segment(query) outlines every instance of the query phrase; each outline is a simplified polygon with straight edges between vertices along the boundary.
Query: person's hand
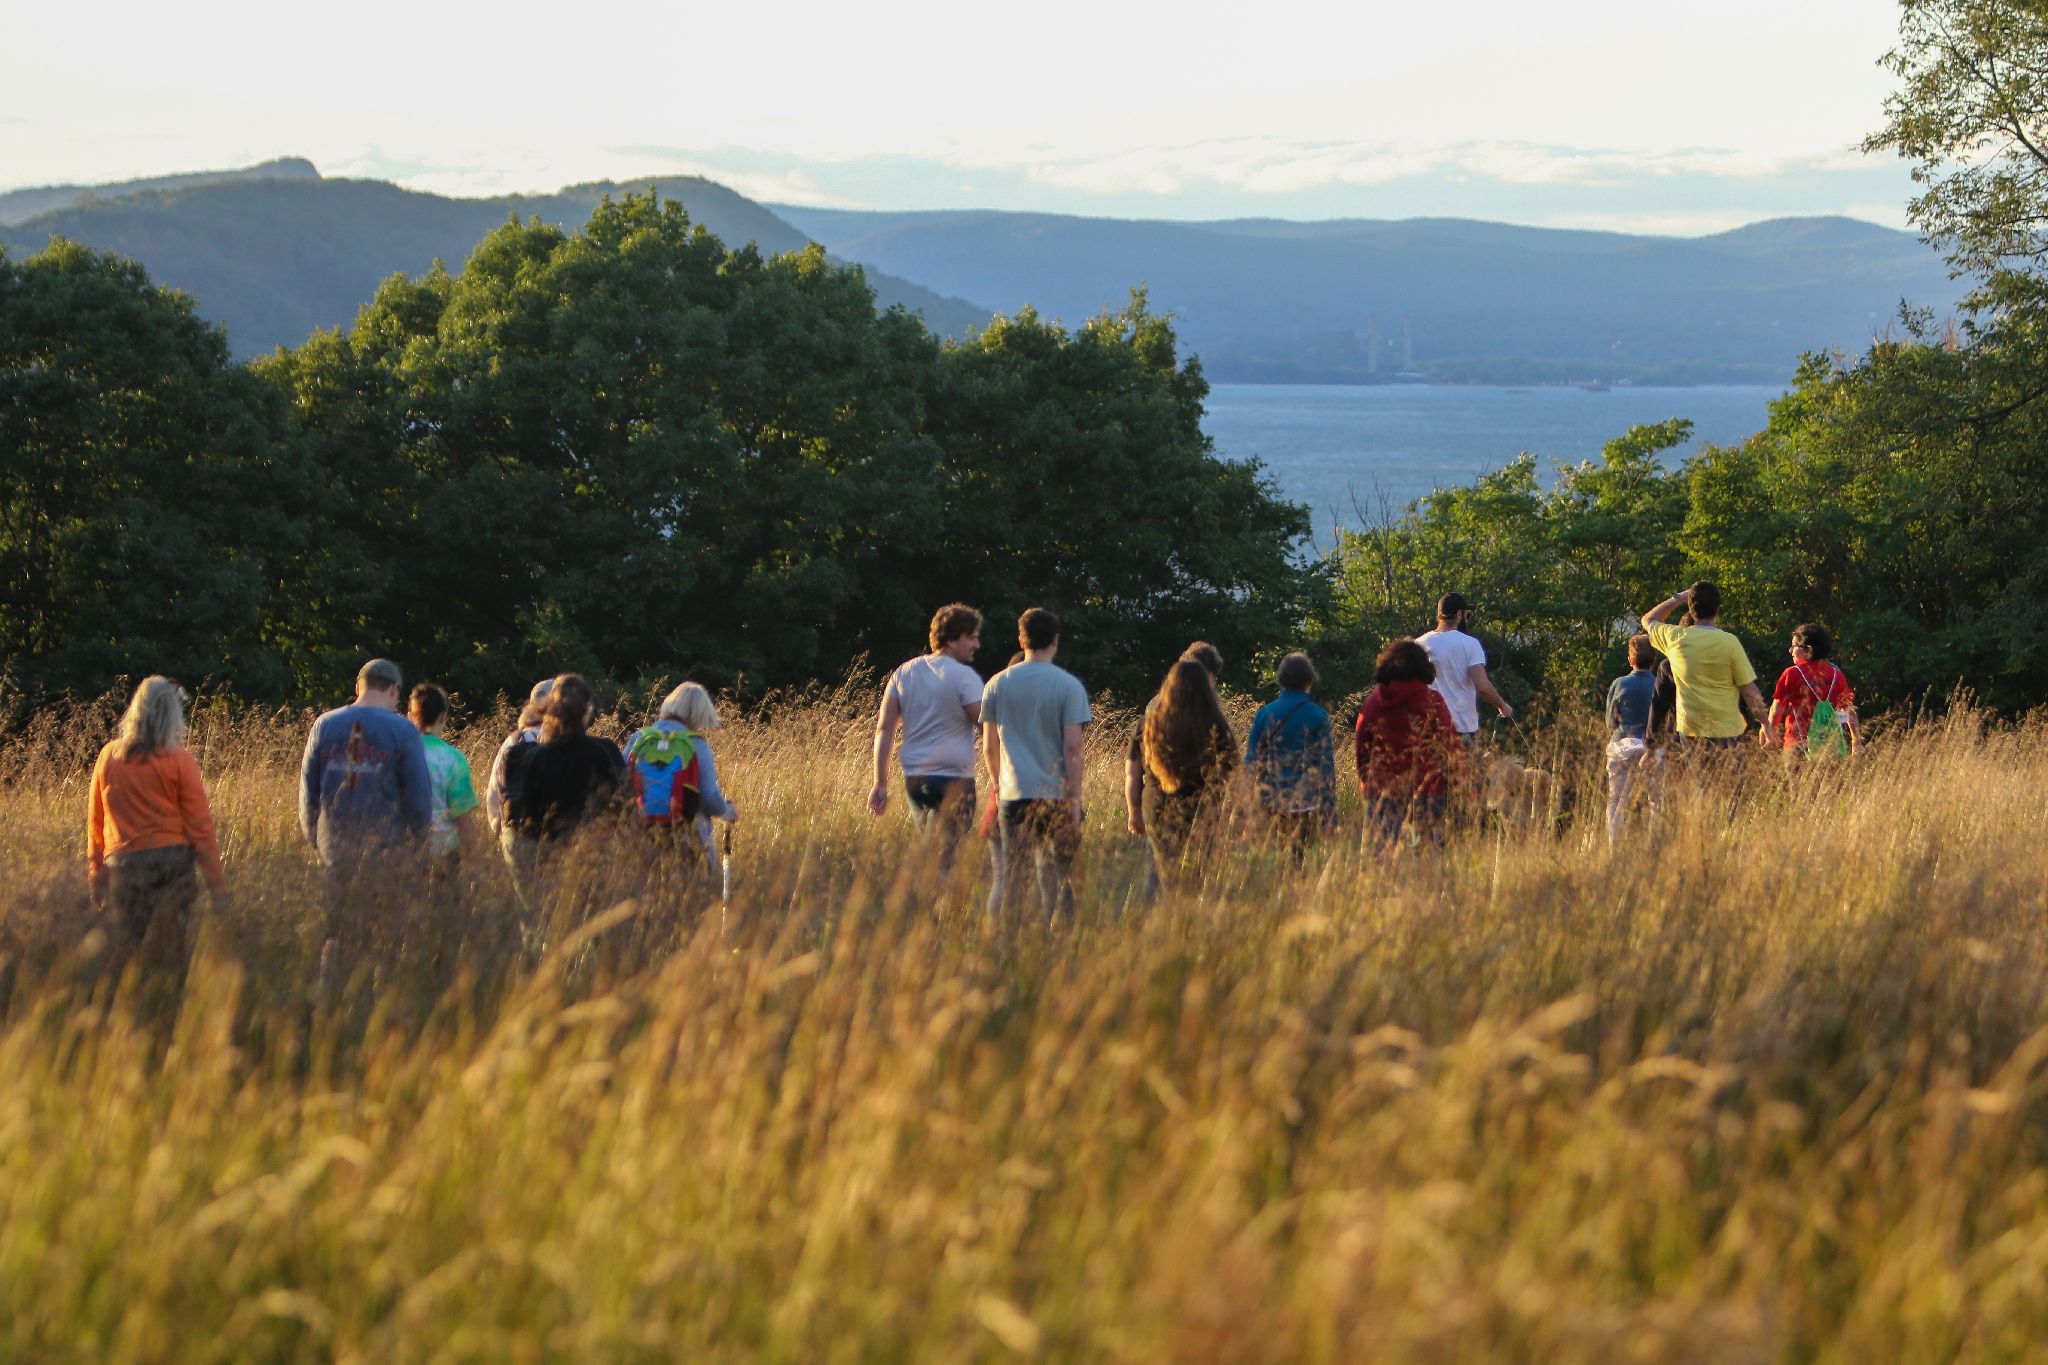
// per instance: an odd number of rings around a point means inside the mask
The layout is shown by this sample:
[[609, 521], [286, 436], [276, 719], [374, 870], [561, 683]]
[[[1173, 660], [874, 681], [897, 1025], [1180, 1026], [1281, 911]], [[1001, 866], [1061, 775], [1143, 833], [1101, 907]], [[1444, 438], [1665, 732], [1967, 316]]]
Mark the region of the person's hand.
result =
[[878, 784], [872, 788], [868, 797], [867, 806], [870, 814], [874, 816], [882, 816], [888, 807], [889, 797], [886, 784]]
[[1077, 826], [1085, 822], [1085, 808], [1081, 798], [1068, 798], [1067, 804], [1071, 820]]
[[1497, 711], [1501, 720], [1512, 720], [1514, 713], [1514, 708], [1503, 699], [1497, 705]]
[[1143, 837], [1146, 832], [1143, 816], [1138, 809], [1132, 808], [1127, 815], [1127, 832], [1134, 836]]
[[1690, 586], [1674, 594], [1673, 600], [1690, 606], [1693, 600], [1693, 590]]
[[1767, 727], [1760, 727], [1757, 734], [1759, 746], [1767, 750], [1772, 747], [1772, 733]]

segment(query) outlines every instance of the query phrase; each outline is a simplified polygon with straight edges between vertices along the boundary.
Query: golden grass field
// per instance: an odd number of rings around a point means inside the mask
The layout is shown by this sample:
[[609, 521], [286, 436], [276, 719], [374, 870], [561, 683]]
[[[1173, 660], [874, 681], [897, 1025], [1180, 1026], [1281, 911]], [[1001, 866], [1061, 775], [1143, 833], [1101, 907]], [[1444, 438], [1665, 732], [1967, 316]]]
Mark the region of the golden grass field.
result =
[[[1071, 932], [982, 921], [980, 849], [940, 882], [900, 816], [867, 817], [869, 696], [852, 689], [781, 700], [718, 733], [721, 774], [740, 807], [729, 922], [642, 895], [635, 862], [597, 857], [566, 886], [551, 954], [531, 969], [506, 931], [509, 889], [491, 862], [457, 895], [395, 899], [408, 941], [444, 945], [439, 969], [410, 951], [317, 1016], [308, 1002], [314, 883], [293, 806], [302, 718], [202, 709], [191, 733], [220, 815], [233, 901], [209, 920], [169, 1048], [96, 983], [80, 846], [88, 767], [116, 712], [104, 702], [3, 737], [0, 769], [0, 1360], [708, 1361], [2015, 1360], [2048, 1354], [2048, 720], [2001, 726], [1969, 713], [1884, 731], [1856, 764], [1789, 779], [1754, 753], [1732, 814], [1729, 786], [1676, 783], [1656, 825], [1607, 850], [1591, 733], [1554, 739], [1545, 760], [1580, 800], [1560, 832], [1466, 832], [1441, 852], [1362, 855], [1356, 817], [1299, 872], [1258, 849], [1217, 857], [1197, 890], [1138, 908], [1141, 847], [1122, 832], [1120, 715], [1095, 728], [1081, 910]], [[458, 734], [482, 776], [502, 715]]]

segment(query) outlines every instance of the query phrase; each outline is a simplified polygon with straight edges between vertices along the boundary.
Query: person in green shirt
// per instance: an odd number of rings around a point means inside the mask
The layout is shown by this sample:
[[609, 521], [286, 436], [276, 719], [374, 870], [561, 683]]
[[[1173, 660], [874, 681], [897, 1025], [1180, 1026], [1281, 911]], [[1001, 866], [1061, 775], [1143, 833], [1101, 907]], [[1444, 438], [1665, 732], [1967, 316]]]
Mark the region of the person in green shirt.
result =
[[[1734, 747], [1747, 731], [1744, 709], [1761, 720], [1766, 711], [1753, 669], [1738, 639], [1716, 625], [1722, 602], [1718, 586], [1702, 580], [1650, 609], [1640, 620], [1654, 647], [1669, 659], [1677, 692], [1676, 729], [1679, 736], [1712, 747]], [[1668, 624], [1665, 619], [1680, 606], [1687, 607], [1688, 624]]]
[[449, 868], [462, 842], [455, 822], [479, 806], [467, 758], [442, 737], [449, 711], [449, 699], [444, 689], [429, 683], [417, 684], [410, 694], [408, 715], [421, 733], [426, 756], [432, 802], [429, 846], [439, 867]]

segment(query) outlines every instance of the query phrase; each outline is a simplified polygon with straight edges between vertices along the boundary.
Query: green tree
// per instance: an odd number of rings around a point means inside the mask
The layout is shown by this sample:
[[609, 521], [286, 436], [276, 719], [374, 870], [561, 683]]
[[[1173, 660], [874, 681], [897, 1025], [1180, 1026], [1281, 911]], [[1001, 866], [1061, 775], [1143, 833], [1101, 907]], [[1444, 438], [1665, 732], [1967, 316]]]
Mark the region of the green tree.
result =
[[60, 241], [19, 263], [0, 256], [0, 643], [8, 668], [31, 697], [63, 690], [97, 692], [121, 677], [163, 671], [192, 682], [213, 681], [255, 696], [278, 696], [290, 682], [282, 646], [267, 634], [282, 568], [304, 543], [310, 486], [276, 394], [229, 359], [224, 335], [195, 316], [189, 297], [155, 287], [133, 261]]
[[1724, 585], [1736, 624], [1748, 628], [1758, 660], [1780, 657], [1783, 631], [1804, 620], [1818, 620], [1842, 637], [1844, 666], [1873, 706], [1938, 699], [1961, 683], [1995, 706], [2015, 709], [2048, 697], [2048, 484], [2041, 472], [2042, 416], [2024, 398], [2040, 380], [2024, 358], [2035, 346], [2005, 329], [1973, 348], [1897, 341], [1880, 345], [1852, 365], [1810, 358], [1763, 433], [1740, 446], [1703, 452], [1690, 466], [1690, 507], [1680, 544], [1692, 568]]
[[1436, 491], [1396, 515], [1386, 508], [1371, 526], [1341, 534], [1334, 561], [1341, 607], [1321, 647], [1350, 662], [1342, 680], [1354, 688], [1368, 683], [1371, 654], [1386, 640], [1427, 630], [1433, 622], [1435, 599], [1448, 590], [1461, 592], [1479, 606], [1474, 626], [1493, 657], [1495, 682], [1517, 704], [1535, 698], [1547, 705], [1577, 704], [1595, 696], [1621, 664], [1629, 617], [1666, 594], [1679, 573], [1677, 536], [1687, 514], [1686, 481], [1663, 463], [1663, 453], [1687, 441], [1691, 423], [1678, 419], [1633, 428], [1605, 446], [1602, 459], [1561, 467], [1548, 491], [1541, 486], [1536, 457], [1526, 453], [1468, 485]]
[[1977, 275], [1986, 284], [1979, 301], [2039, 300], [2048, 266], [2048, 12], [2035, 0], [1901, 0], [1900, 42], [1884, 60], [1901, 84], [1885, 101], [1886, 124], [1865, 141], [1866, 151], [1892, 150], [1913, 163], [1913, 178], [1924, 188], [1909, 206], [1912, 218], [1932, 240], [1944, 246], [1957, 272]]
[[916, 545], [935, 520], [937, 450], [918, 431], [919, 395], [935, 363], [936, 343], [906, 314], [877, 315], [860, 273], [828, 265], [818, 251], [765, 259], [751, 249], [729, 252], [676, 206], [648, 194], [602, 205], [581, 234], [511, 222], [480, 243], [461, 276], [389, 281], [346, 337], [330, 334], [268, 362], [348, 496], [337, 510], [347, 540], [377, 567], [342, 571], [356, 648], [387, 647], [475, 692], [514, 686], [535, 672], [571, 666], [616, 679], [685, 672], [717, 683], [794, 681], [839, 671], [853, 652], [879, 644], [878, 621], [918, 610]]
[[1027, 309], [944, 351], [941, 381], [930, 398], [929, 430], [942, 451], [943, 521], [931, 528], [933, 582], [991, 613], [985, 649], [997, 667], [1013, 648], [1012, 620], [1026, 606], [1045, 605], [1062, 616], [1063, 657], [1089, 684], [1132, 697], [1152, 690], [1188, 641], [1207, 638], [1222, 650], [1237, 681], [1249, 685], [1260, 654], [1299, 640], [1328, 592], [1319, 569], [1299, 553], [1310, 527], [1306, 509], [1283, 501], [1258, 463], [1220, 460], [1200, 425], [1207, 385], [1196, 359], [1180, 360], [1170, 320], [1152, 313], [1138, 291], [1124, 309], [1095, 318], [1071, 334]]

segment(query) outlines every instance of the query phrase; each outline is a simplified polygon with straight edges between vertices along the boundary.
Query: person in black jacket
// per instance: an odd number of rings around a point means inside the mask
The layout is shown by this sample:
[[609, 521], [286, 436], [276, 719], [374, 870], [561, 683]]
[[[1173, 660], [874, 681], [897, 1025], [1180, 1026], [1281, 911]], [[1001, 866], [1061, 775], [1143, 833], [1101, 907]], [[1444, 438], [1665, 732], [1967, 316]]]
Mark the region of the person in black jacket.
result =
[[595, 708], [593, 694], [586, 680], [574, 673], [557, 677], [542, 709], [538, 741], [518, 744], [506, 754], [506, 825], [512, 836], [507, 842], [516, 883], [530, 913], [536, 908], [534, 880], [546, 853], [620, 804], [626, 785], [626, 764], [617, 745], [586, 733]]
[[1668, 746], [1675, 735], [1677, 688], [1669, 658], [1661, 658], [1654, 671], [1654, 683], [1646, 738], [1652, 747]]

